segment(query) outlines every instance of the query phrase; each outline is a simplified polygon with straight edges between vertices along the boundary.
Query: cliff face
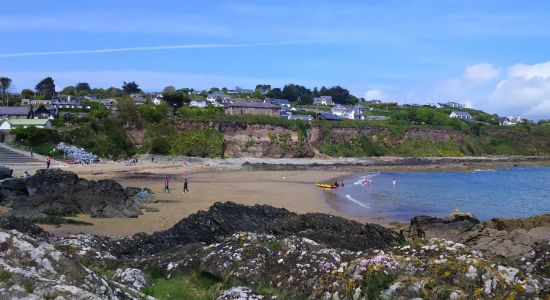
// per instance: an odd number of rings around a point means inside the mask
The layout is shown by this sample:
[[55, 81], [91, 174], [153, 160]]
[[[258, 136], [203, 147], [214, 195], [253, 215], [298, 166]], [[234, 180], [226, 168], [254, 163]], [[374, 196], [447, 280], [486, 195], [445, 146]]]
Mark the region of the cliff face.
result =
[[[445, 143], [449, 142], [459, 147], [464, 143], [465, 137], [462, 132], [442, 129], [424, 128], [412, 128], [402, 132], [394, 132], [387, 128], [378, 127], [345, 128], [312, 126], [308, 125], [301, 129], [291, 128], [274, 124], [246, 124], [226, 122], [204, 122], [180, 121], [172, 126], [177, 131], [201, 130], [214, 129], [223, 134], [224, 140], [224, 156], [229, 157], [255, 157], [292, 158], [313, 157], [316, 152], [335, 156], [369, 156], [369, 152], [363, 148], [370, 146], [361, 145], [361, 140], [367, 138], [375, 147], [387, 149], [377, 155], [389, 154], [396, 155], [391, 149], [398, 147], [404, 143], [416, 143], [420, 141], [430, 141], [436, 143]], [[350, 149], [352, 153], [331, 153], [325, 149], [327, 145], [339, 146]], [[145, 135], [132, 131], [131, 135], [138, 147], [147, 143], [143, 140]]]
[[[223, 153], [225, 157], [250, 157], [295, 158], [312, 157], [319, 153], [335, 157], [362, 157], [388, 155], [395, 156], [458, 156], [469, 155], [473, 156], [490, 155], [550, 155], [550, 140], [547, 132], [539, 129], [527, 130], [514, 130], [498, 128], [484, 128], [476, 132], [468, 132], [452, 129], [428, 127], [386, 127], [374, 126], [338, 127], [336, 123], [294, 124], [248, 124], [232, 122], [179, 121], [161, 130], [161, 135], [165, 131], [172, 134], [193, 132], [200, 133], [213, 130], [221, 134], [220, 141], [216, 146], [221, 148], [215, 153]], [[128, 130], [128, 134], [133, 138], [136, 147], [151, 145], [151, 141], [147, 141], [148, 135], [138, 130]], [[167, 136], [168, 141], [175, 139]]]

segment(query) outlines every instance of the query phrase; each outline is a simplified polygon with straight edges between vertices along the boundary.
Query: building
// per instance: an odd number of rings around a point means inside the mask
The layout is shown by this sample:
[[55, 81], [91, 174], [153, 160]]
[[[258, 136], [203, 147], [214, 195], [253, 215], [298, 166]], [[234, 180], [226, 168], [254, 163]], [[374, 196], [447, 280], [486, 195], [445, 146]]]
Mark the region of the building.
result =
[[146, 100], [144, 96], [140, 94], [131, 94], [130, 96], [132, 100], [132, 102], [136, 105], [142, 105], [146, 103]]
[[317, 119], [322, 120], [339, 121], [343, 120], [343, 118], [339, 116], [332, 113], [320, 113], [318, 114], [317, 115]]
[[334, 103], [331, 96], [322, 96], [318, 97], [315, 97], [313, 101], [313, 104], [316, 105], [324, 105], [333, 106], [334, 104]]
[[264, 103], [268, 103], [279, 106], [285, 108], [291, 108], [290, 101], [286, 99], [270, 98], [266, 98], [264, 101]]
[[37, 106], [42, 105], [49, 106], [52, 104], [52, 100], [42, 100], [26, 99], [22, 99], [21, 101], [21, 105], [23, 106], [34, 105], [32, 106]]
[[47, 106], [43, 105], [39, 105], [34, 111], [33, 110], [30, 118], [37, 119], [52, 119], [57, 115], [57, 111], [53, 107], [51, 110], [45, 107]]
[[313, 119], [314, 118], [310, 115], [295, 115], [291, 114], [289, 118], [289, 120], [295, 120], [312, 121]]
[[467, 112], [459, 111], [454, 111], [448, 116], [451, 118], [467, 120], [471, 120], [473, 119], [471, 115]]
[[190, 107], [205, 108], [207, 107], [207, 102], [203, 100], [192, 100], [189, 105]]
[[449, 108], [464, 109], [464, 105], [460, 104], [461, 103], [452, 102], [448, 102], [442, 105], [444, 105], [444, 106]]
[[344, 110], [344, 112], [340, 115], [344, 118], [354, 120], [363, 120], [365, 119], [362, 112], [362, 109], [361, 109], [357, 107], [352, 107], [354, 108], [349, 108]]
[[0, 125], [0, 130], [11, 130], [17, 128], [25, 128], [32, 127], [49, 129], [53, 126], [52, 125], [51, 121], [48, 119], [7, 119], [9, 120], [4, 120]]
[[242, 115], [249, 114], [260, 115], [264, 115], [276, 117], [280, 117], [281, 108], [278, 106], [272, 104], [259, 102], [236, 102], [234, 103], [229, 103], [225, 109], [225, 113], [229, 115]]
[[91, 105], [81, 103], [81, 100], [85, 98], [81, 97], [75, 97], [71, 98], [71, 96], [57, 96], [53, 98], [52, 97], [51, 103], [53, 107], [57, 110], [64, 109], [84, 109], [88, 110], [91, 109]]
[[155, 95], [152, 100], [152, 103], [155, 105], [159, 105], [163, 102], [163, 98], [161, 94], [159, 95]]
[[499, 118], [499, 124], [505, 126], [517, 125], [518, 124], [524, 122], [524, 120], [520, 117], [515, 117], [509, 116], [511, 117], [503, 117]]
[[207, 95], [207, 99], [206, 100], [212, 103], [217, 102], [226, 103], [230, 102], [231, 98], [231, 97], [222, 93], [222, 92], [217, 91]]
[[91, 99], [87, 101], [98, 103], [104, 106], [106, 109], [111, 110], [116, 110], [116, 101], [113, 99], [108, 99], [110, 98], [104, 99], [98, 99], [94, 97], [96, 99]]
[[0, 119], [26, 119], [30, 117], [32, 115], [31, 110], [29, 107], [24, 107], [20, 106], [18, 107], [0, 106]]

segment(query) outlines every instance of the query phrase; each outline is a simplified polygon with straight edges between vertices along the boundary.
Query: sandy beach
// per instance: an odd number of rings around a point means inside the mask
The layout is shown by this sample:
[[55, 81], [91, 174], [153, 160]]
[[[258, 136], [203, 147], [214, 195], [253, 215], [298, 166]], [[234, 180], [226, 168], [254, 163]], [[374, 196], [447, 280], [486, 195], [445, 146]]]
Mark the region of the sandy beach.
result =
[[[73, 219], [94, 224], [90, 226], [76, 225], [40, 225], [45, 229], [55, 234], [61, 235], [80, 232], [102, 235], [115, 235], [130, 236], [140, 232], [150, 233], [169, 228], [183, 218], [200, 210], [207, 210], [213, 203], [229, 201], [247, 205], [264, 204], [284, 208], [297, 213], [319, 212], [345, 216], [330, 206], [323, 195], [324, 191], [314, 186], [314, 182], [324, 182], [351, 173], [343, 171], [257, 171], [217, 170], [208, 166], [193, 164], [187, 166], [156, 163], [147, 163], [129, 167], [119, 163], [108, 163], [95, 165], [73, 165], [62, 168], [74, 172], [85, 178], [96, 180], [109, 178], [116, 180], [124, 186], [133, 186], [152, 189], [158, 202], [148, 205], [159, 210], [158, 212], [145, 212], [137, 218], [92, 218], [83, 214]], [[190, 192], [184, 194], [182, 190], [184, 173], [188, 172]], [[170, 179], [171, 193], [163, 193], [164, 176]]]

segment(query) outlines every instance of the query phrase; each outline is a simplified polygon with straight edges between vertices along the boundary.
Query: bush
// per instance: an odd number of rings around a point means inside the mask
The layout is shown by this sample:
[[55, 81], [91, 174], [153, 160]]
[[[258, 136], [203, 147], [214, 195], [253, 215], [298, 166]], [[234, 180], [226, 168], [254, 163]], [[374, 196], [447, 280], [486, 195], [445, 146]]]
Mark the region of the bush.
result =
[[174, 155], [198, 156], [201, 157], [223, 157], [224, 153], [224, 142], [223, 135], [215, 129], [208, 129], [206, 130], [187, 130], [176, 134], [171, 142], [171, 148], [170, 153]]

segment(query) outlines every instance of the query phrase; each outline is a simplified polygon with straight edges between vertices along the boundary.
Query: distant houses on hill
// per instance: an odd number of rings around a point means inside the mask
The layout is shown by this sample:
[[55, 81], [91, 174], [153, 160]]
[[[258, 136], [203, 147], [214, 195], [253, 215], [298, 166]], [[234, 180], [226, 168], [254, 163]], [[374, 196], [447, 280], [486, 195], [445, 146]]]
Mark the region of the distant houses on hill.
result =
[[453, 111], [449, 116], [450, 118], [459, 119], [467, 120], [471, 120], [473, 119], [470, 113], [462, 111]]
[[333, 106], [334, 104], [333, 99], [332, 101], [332, 96], [321, 96], [319, 97], [315, 97], [313, 101], [313, 104], [316, 105], [322, 105]]

